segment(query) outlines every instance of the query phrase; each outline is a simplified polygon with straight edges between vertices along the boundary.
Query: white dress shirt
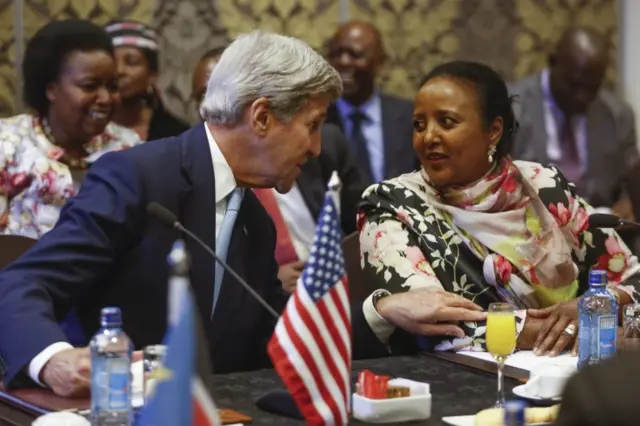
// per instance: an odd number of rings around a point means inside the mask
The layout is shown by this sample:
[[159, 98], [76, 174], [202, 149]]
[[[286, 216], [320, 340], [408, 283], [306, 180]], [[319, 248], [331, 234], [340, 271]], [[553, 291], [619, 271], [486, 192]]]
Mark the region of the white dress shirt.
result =
[[[227, 202], [227, 197], [237, 186], [233, 173], [228, 163], [224, 157], [217, 144], [207, 125], [203, 124], [205, 127], [207, 137], [209, 144], [215, 181], [216, 221], [215, 236], [218, 237], [219, 232], [222, 221], [226, 212]], [[64, 350], [74, 348], [67, 342], [56, 342], [46, 348], [35, 357], [33, 358], [28, 367], [28, 373], [32, 380], [41, 385], [39, 378], [41, 371], [44, 366], [55, 354]]]
[[311, 248], [315, 234], [316, 222], [307, 206], [298, 186], [295, 183], [291, 190], [285, 194], [281, 194], [274, 190], [275, 196], [286, 226], [289, 232], [294, 248], [299, 259], [305, 261], [309, 258]]

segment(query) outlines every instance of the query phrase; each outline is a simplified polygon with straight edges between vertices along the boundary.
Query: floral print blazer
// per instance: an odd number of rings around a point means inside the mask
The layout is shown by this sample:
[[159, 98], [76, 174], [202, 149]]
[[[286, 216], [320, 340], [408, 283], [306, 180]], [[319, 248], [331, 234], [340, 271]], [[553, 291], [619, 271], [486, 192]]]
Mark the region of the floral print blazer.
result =
[[[365, 274], [376, 288], [385, 289], [392, 293], [436, 286], [469, 299], [486, 309], [490, 303], [503, 301], [498, 290], [485, 279], [482, 260], [474, 251], [461, 231], [457, 229], [443, 212], [429, 203], [425, 194], [426, 184], [420, 172], [414, 172], [371, 186], [365, 191], [358, 215], [358, 226], [360, 230], [361, 265]], [[607, 270], [610, 286], [619, 286], [631, 295], [640, 288], [640, 266], [616, 232], [610, 229], [588, 229], [588, 215], [596, 211], [575, 193], [575, 187], [555, 168], [529, 162], [514, 161], [524, 178], [529, 182], [558, 224], [570, 236], [573, 262], [578, 266], [579, 295], [588, 288], [588, 275], [591, 268]], [[467, 322], [461, 325], [466, 334], [464, 339], [450, 338], [429, 342], [438, 350], [456, 350], [460, 349], [485, 350], [485, 323]], [[522, 330], [523, 322], [522, 317], [518, 321], [518, 332]], [[498, 275], [503, 273], [498, 266]]]
[[[47, 137], [40, 120], [32, 115], [24, 114], [0, 120], [0, 234], [22, 235], [33, 238], [38, 238], [51, 229], [57, 222], [60, 210], [67, 200], [76, 194], [80, 183], [72, 174], [72, 170], [64, 163], [60, 161], [65, 154], [63, 149], [53, 144]], [[142, 142], [134, 131], [109, 122], [102, 134], [95, 137], [84, 146], [88, 155], [84, 161], [88, 166], [104, 153], [124, 149], [138, 144]]]

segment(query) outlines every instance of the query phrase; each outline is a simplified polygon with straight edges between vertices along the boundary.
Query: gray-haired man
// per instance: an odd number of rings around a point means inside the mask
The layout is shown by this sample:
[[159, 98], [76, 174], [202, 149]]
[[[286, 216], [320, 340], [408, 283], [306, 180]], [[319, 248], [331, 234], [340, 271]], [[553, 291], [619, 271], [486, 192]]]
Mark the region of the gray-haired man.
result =
[[[207, 121], [180, 135], [102, 157], [88, 173], [80, 193], [64, 208], [57, 225], [23, 256], [0, 273], [0, 355], [6, 362], [5, 384], [13, 385], [25, 375], [66, 397], [88, 393], [89, 367], [87, 348], [71, 348], [57, 323], [74, 305], [86, 335], [92, 335], [98, 327], [99, 309], [110, 304], [122, 308], [124, 327], [138, 349], [162, 341], [167, 317], [167, 269], [165, 257], [179, 233], [146, 216], [146, 206], [155, 201], [175, 213], [183, 224], [210, 245], [276, 310], [284, 307], [274, 258], [275, 234], [273, 222], [249, 188], [275, 188], [282, 193], [290, 189], [307, 157], [320, 153], [320, 130], [329, 103], [340, 95], [342, 87], [338, 73], [318, 54], [300, 40], [256, 31], [239, 37], [226, 49], [210, 78], [200, 112]], [[217, 373], [254, 369], [270, 365], [264, 348], [276, 322], [229, 274], [223, 274], [203, 249], [187, 238], [187, 247], [192, 256], [191, 282]], [[381, 295], [378, 312], [369, 308], [369, 315], [380, 315], [395, 325], [481, 319], [482, 315], [474, 304], [456, 296], [424, 292], [421, 296]], [[377, 355], [386, 353], [386, 348], [369, 327], [360, 302], [353, 311], [354, 355]], [[454, 325], [446, 324], [409, 330], [426, 334], [456, 332]]]

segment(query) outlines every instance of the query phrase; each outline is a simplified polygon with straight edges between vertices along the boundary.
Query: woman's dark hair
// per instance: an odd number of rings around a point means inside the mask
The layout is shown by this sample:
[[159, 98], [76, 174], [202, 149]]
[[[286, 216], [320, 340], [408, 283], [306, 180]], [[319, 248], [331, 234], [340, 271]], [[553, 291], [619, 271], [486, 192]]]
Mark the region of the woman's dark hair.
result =
[[489, 66], [480, 63], [468, 61], [452, 61], [437, 66], [422, 80], [421, 87], [433, 78], [445, 76], [468, 81], [475, 86], [479, 102], [483, 124], [486, 130], [497, 117], [502, 117], [503, 123], [503, 132], [501, 138], [496, 147], [496, 158], [499, 159], [510, 153], [512, 145], [518, 126], [513, 109], [512, 104], [514, 98], [509, 95], [505, 82], [499, 74]]
[[46, 87], [58, 79], [63, 65], [71, 53], [79, 51], [85, 52], [104, 51], [113, 57], [113, 50], [111, 38], [103, 29], [86, 20], [71, 19], [50, 22], [38, 31], [31, 39], [27, 45], [22, 66], [23, 85], [23, 93], [26, 104], [41, 115], [46, 115], [49, 107], [49, 101], [46, 95]]

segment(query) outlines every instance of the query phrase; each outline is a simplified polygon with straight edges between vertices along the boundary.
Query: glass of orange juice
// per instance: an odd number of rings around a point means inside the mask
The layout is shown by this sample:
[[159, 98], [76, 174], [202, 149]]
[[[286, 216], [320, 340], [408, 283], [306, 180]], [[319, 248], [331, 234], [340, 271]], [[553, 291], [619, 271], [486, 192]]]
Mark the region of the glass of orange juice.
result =
[[486, 345], [489, 352], [493, 355], [497, 362], [498, 366], [498, 378], [496, 407], [504, 407], [505, 399], [504, 395], [503, 378], [504, 365], [507, 357], [512, 354], [516, 346], [516, 333], [515, 310], [513, 305], [506, 303], [494, 303], [489, 306], [487, 321], [486, 336]]

